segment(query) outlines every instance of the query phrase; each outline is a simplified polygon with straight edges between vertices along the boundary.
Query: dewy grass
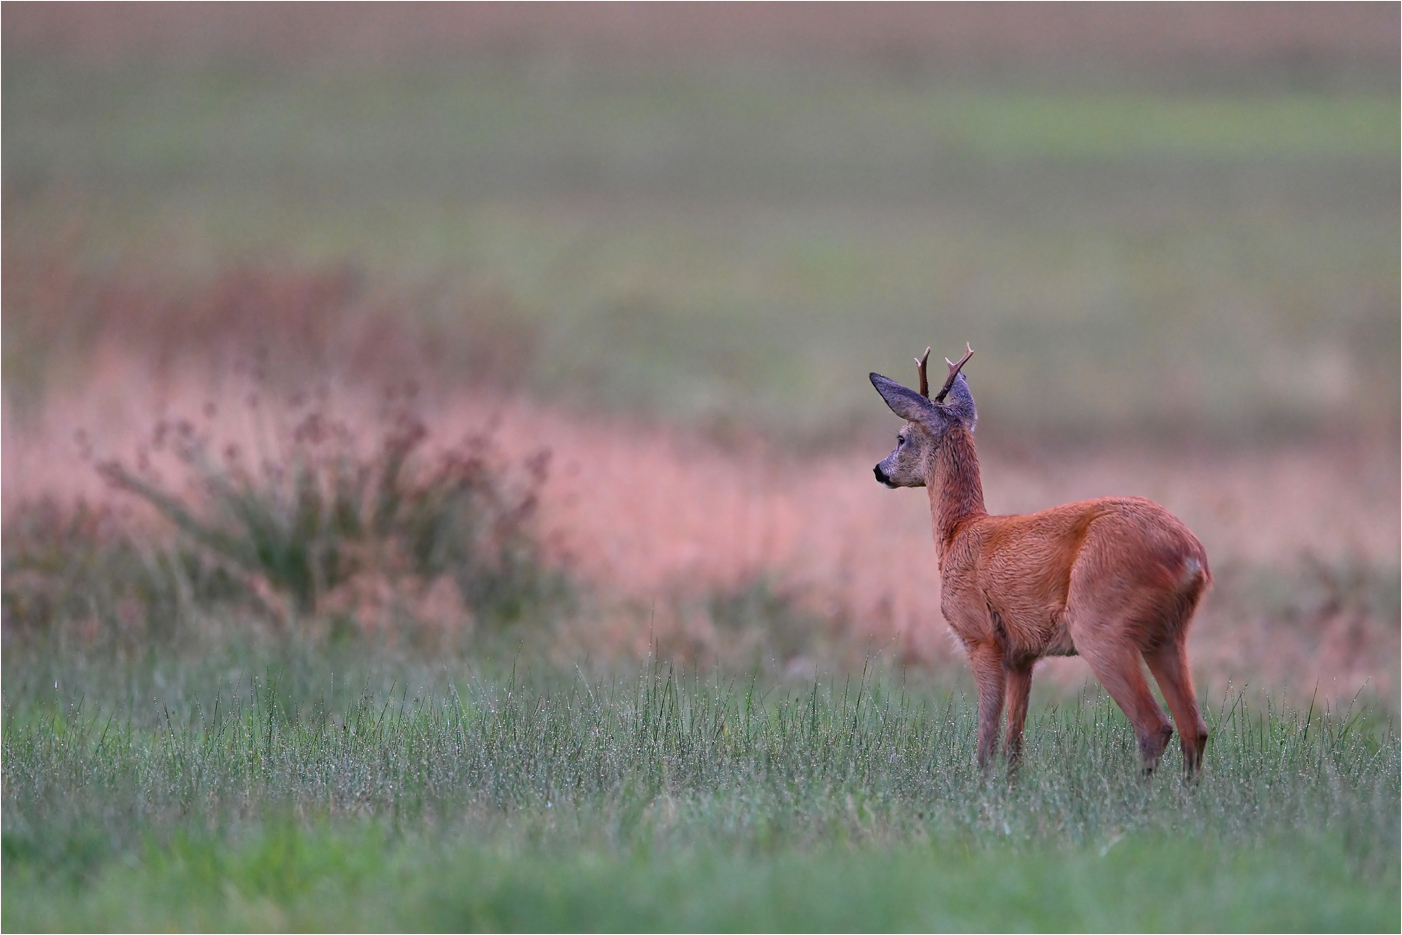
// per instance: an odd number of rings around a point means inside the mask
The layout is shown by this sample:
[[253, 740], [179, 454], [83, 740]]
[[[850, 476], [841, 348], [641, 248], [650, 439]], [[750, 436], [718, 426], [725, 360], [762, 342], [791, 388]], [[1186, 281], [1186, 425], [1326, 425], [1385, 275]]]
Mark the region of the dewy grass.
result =
[[1015, 783], [980, 775], [972, 764], [973, 703], [884, 673], [787, 687], [650, 665], [634, 677], [614, 678], [523, 671], [473, 675], [462, 667], [377, 666], [351, 655], [330, 664], [294, 651], [281, 657], [212, 656], [197, 663], [148, 663], [90, 678], [70, 660], [7, 660], [4, 703], [4, 923], [7, 928], [137, 927], [388, 928], [826, 928], [1013, 927], [1274, 928], [1279, 926], [1397, 928], [1399, 756], [1395, 725], [1369, 712], [1260, 709], [1238, 694], [1209, 707], [1212, 736], [1201, 781], [1185, 784], [1171, 755], [1155, 777], [1141, 779], [1129, 726], [1100, 693], [1036, 713], [1029, 725], [1029, 759]]

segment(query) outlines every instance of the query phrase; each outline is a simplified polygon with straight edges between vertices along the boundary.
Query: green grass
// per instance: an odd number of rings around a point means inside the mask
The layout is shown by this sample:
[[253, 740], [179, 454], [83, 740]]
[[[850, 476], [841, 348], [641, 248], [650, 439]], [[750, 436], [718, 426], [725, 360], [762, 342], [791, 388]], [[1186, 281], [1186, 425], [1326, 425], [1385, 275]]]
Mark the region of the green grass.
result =
[[1084, 162], [1102, 166], [1141, 159], [1262, 160], [1362, 159], [1395, 157], [1400, 128], [1395, 94], [1373, 91], [1110, 90], [1098, 87], [981, 86], [929, 80], [902, 82], [856, 73], [695, 72], [597, 73], [559, 78], [484, 67], [291, 69], [125, 65], [115, 68], [58, 67], [21, 60], [7, 66], [7, 103], [22, 132], [6, 146], [6, 169], [30, 182], [45, 175], [85, 177], [129, 187], [171, 180], [235, 186], [281, 174], [289, 181], [311, 181], [312, 168], [326, 172], [332, 185], [361, 178], [410, 190], [429, 188], [474, 192], [549, 186], [713, 192], [739, 180], [746, 189], [783, 192], [850, 187], [854, 180], [880, 185], [871, 169], [909, 176], [941, 159]]
[[[66, 67], [11, 56], [5, 63], [7, 249], [80, 230], [84, 262], [97, 271], [137, 256], [175, 285], [242, 261], [312, 267], [347, 263], [412, 297], [424, 282], [452, 282], [454, 288], [408, 304], [426, 320], [449, 325], [484, 291], [540, 335], [528, 385], [549, 397], [703, 423], [735, 421], [817, 438], [883, 418], [864, 381], [869, 369], [906, 377], [910, 355], [930, 343], [950, 354], [968, 339], [980, 352], [971, 374], [988, 426], [1086, 434], [1187, 428], [1236, 436], [1395, 422], [1398, 345], [1398, 97], [1380, 90], [1299, 91], [1288, 87], [1132, 87], [922, 78], [901, 82], [871, 74], [788, 71], [589, 73], [561, 76], [502, 67], [252, 69], [235, 65]], [[8, 363], [27, 357], [7, 343]]]
[[6, 926], [19, 929], [346, 930], [642, 931], [647, 930], [782, 931], [883, 931], [887, 930], [1372, 931], [1396, 926], [1395, 893], [1349, 873], [1346, 849], [1335, 840], [1288, 836], [1257, 850], [1156, 836], [1120, 840], [1109, 852], [995, 845], [975, 852], [954, 844], [905, 845], [892, 850], [837, 848], [818, 853], [758, 854], [709, 849], [668, 852], [555, 854], [537, 849], [504, 852], [460, 842], [392, 835], [375, 824], [334, 830], [322, 825], [310, 831], [291, 826], [259, 831], [232, 844], [216, 836], [182, 837], [168, 847], [151, 847], [135, 865], [115, 866], [75, 903], [70, 887], [20, 872], [5, 881], [23, 894], [19, 909], [6, 910]]
[[1158, 775], [1142, 780], [1129, 725], [1098, 691], [1042, 707], [1030, 721], [1028, 762], [1015, 784], [981, 777], [972, 763], [974, 711], [964, 698], [890, 672], [792, 685], [678, 672], [656, 663], [635, 676], [569, 674], [291, 646], [278, 651], [222, 649], [184, 660], [161, 654], [124, 662], [14, 647], [6, 649], [4, 693], [4, 926], [8, 929], [136, 928], [839, 929], [1396, 929], [1398, 920], [1398, 738], [1392, 721], [1365, 710], [1260, 709], [1238, 694], [1209, 707], [1213, 737], [1200, 783], [1184, 783], [1170, 754]]

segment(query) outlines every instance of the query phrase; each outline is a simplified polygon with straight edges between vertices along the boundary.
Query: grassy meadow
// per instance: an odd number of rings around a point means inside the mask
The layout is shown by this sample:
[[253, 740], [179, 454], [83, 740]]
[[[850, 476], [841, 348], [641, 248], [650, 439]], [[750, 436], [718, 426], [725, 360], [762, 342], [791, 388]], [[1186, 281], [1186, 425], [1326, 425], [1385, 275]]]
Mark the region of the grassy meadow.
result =
[[[440, 54], [290, 54], [270, 38], [210, 47], [163, 38], [94, 27], [67, 47], [29, 40], [70, 14], [7, 3], [3, 71], [3, 762], [0, 926], [8, 930], [943, 930], [1395, 930], [1402, 925], [1399, 706], [1399, 100], [1396, 69], [1285, 56], [1268, 68], [1195, 58], [1099, 69], [1056, 59], [949, 68], [896, 54], [647, 58], [520, 48]], [[1140, 776], [1132, 729], [1077, 659], [1039, 668], [1024, 765], [1015, 779], [975, 769], [972, 681], [942, 619], [925, 499], [871, 481], [898, 425], [866, 382], [872, 370], [910, 381], [916, 352], [955, 355], [968, 340], [989, 509], [1020, 513], [1094, 495], [1143, 494], [1168, 505], [1206, 544], [1216, 582], [1195, 623], [1189, 651], [1211, 736], [1202, 776], [1184, 780], [1175, 742], [1156, 775]]]
[[12, 929], [966, 929], [1389, 929], [1398, 926], [1398, 745], [1394, 721], [1367, 710], [1253, 709], [1244, 696], [1226, 697], [1208, 714], [1214, 737], [1200, 782], [1179, 779], [1173, 754], [1153, 779], [1142, 779], [1128, 722], [1096, 691], [1041, 710], [1030, 723], [1028, 761], [1016, 783], [979, 775], [968, 754], [976, 730], [970, 701], [892, 670], [784, 687], [646, 662], [633, 675], [545, 674], [452, 661], [366, 659], [357, 649], [285, 648], [272, 659], [246, 648], [193, 661], [49, 658], [48, 668], [6, 669], [5, 927]]

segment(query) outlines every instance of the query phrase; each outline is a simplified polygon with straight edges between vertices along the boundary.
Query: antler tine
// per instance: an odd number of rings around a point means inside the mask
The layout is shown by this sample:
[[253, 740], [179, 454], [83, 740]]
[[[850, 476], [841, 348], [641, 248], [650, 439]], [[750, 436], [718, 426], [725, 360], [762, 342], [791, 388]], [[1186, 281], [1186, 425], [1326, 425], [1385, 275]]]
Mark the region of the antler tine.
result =
[[966, 343], [966, 353], [957, 363], [951, 362], [946, 358], [949, 369], [948, 376], [939, 394], [933, 398], [933, 402], [942, 403], [950, 390], [963, 365], [972, 357], [973, 351], [970, 344]]
[[916, 358], [919, 376], [919, 386], [921, 395], [928, 399], [929, 395], [928, 377], [927, 372], [928, 358], [932, 350], [928, 346], [922, 358]]

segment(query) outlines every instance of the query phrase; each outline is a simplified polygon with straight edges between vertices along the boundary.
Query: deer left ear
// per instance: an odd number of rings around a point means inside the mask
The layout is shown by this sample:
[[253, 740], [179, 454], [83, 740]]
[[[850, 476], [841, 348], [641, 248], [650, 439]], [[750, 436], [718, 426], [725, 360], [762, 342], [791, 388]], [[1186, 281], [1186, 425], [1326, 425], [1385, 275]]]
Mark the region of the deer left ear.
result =
[[876, 373], [870, 373], [870, 380], [894, 413], [905, 420], [926, 423], [937, 422], [940, 412], [938, 407], [920, 394], [903, 386], [895, 381]]
[[956, 417], [972, 431], [976, 428], [977, 416], [976, 407], [965, 376], [960, 372], [950, 387], [943, 407], [946, 413]]

